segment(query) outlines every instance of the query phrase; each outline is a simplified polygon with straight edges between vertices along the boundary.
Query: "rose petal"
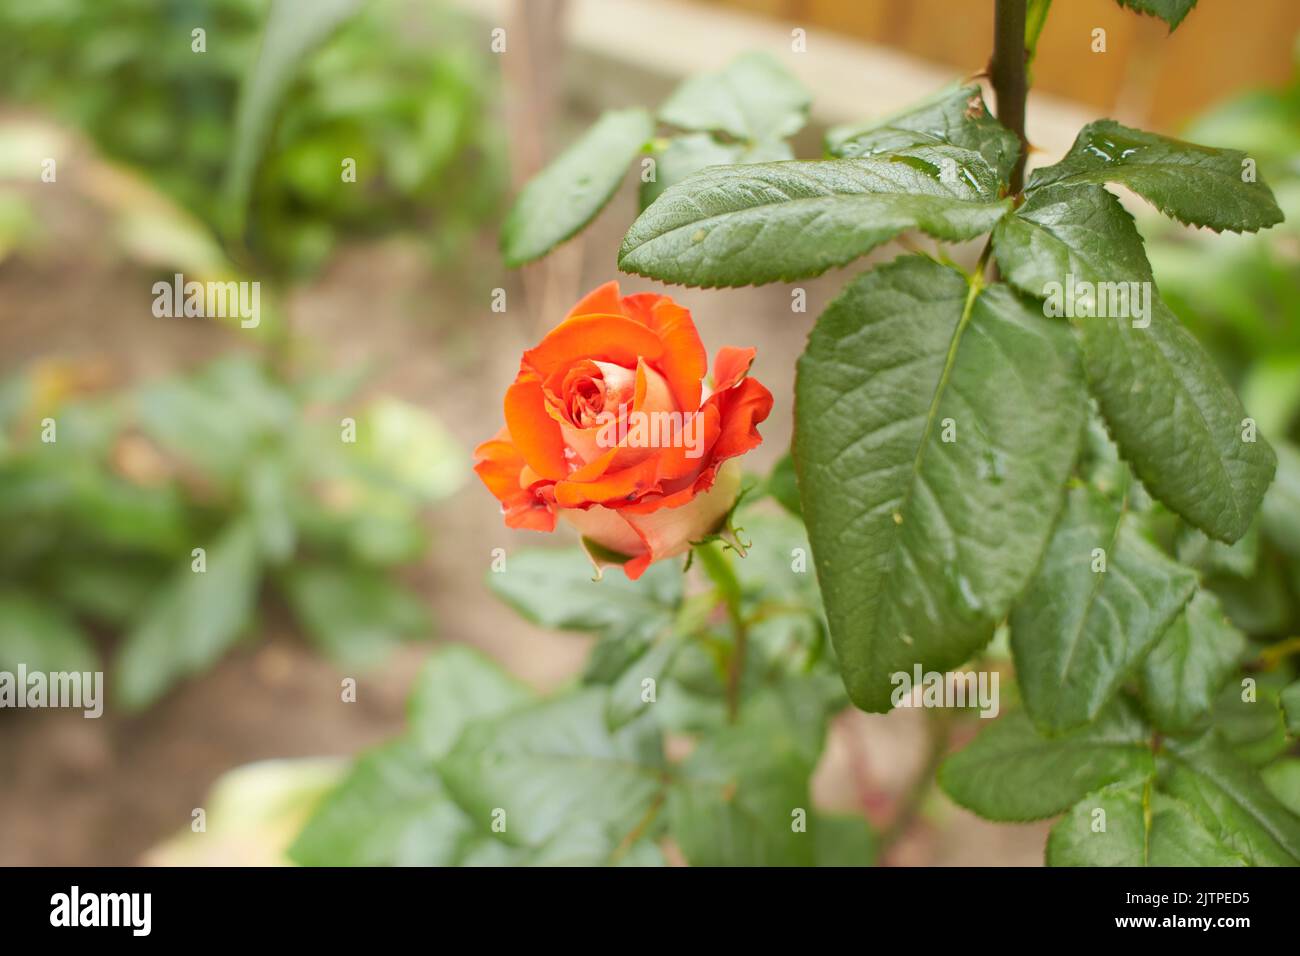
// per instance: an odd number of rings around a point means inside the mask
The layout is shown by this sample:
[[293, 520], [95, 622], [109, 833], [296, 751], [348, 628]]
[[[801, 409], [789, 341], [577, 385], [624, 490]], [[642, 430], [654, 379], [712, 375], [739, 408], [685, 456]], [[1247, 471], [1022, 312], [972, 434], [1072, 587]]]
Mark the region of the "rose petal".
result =
[[568, 472], [564, 451], [565, 446], [559, 423], [548, 411], [541, 383], [534, 378], [522, 376], [507, 389], [504, 405], [506, 424], [512, 442], [527, 463], [540, 475], [546, 478], [557, 479], [564, 477]]

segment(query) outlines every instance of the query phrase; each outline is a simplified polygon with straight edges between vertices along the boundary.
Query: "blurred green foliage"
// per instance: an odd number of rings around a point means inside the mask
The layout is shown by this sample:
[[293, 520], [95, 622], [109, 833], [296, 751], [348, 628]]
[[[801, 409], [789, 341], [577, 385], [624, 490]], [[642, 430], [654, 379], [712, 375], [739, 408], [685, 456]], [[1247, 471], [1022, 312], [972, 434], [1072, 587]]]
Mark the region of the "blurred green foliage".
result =
[[[340, 236], [410, 228], [429, 238], [441, 258], [464, 250], [466, 237], [494, 212], [504, 179], [504, 157], [491, 123], [495, 79], [484, 45], [465, 42], [464, 27], [447, 10], [396, 0], [370, 0], [299, 67], [279, 106], [278, 117], [253, 182], [245, 241], [257, 268], [291, 275], [318, 267]], [[220, 232], [241, 218], [220, 190], [233, 150], [235, 116], [241, 90], [256, 62], [270, 0], [42, 0], [0, 0], [0, 90], [8, 100], [44, 108], [86, 131], [107, 155], [142, 168], [166, 191]], [[346, 157], [356, 161], [356, 183], [343, 183], [340, 166]], [[191, 30], [204, 28], [206, 52], [193, 52]]]
[[421, 556], [428, 542], [420, 511], [460, 486], [467, 469], [464, 453], [429, 414], [393, 399], [379, 399], [341, 417], [323, 416], [323, 386], [338, 392], [338, 381], [317, 379], [283, 386], [249, 358], [231, 355], [183, 378], [153, 382], [115, 393], [77, 398], [68, 369], [55, 363], [38, 364], [28, 374], [6, 380], [0, 390], [0, 607], [0, 669], [92, 669], [97, 655], [90, 633], [122, 633], [111, 674], [116, 700], [128, 708], [148, 705], [176, 681], [211, 665], [254, 625], [264, 591], [273, 591], [288, 606], [308, 637], [336, 659], [353, 666], [373, 663], [399, 640], [427, 636], [430, 626], [425, 601], [394, 579], [393, 570]]

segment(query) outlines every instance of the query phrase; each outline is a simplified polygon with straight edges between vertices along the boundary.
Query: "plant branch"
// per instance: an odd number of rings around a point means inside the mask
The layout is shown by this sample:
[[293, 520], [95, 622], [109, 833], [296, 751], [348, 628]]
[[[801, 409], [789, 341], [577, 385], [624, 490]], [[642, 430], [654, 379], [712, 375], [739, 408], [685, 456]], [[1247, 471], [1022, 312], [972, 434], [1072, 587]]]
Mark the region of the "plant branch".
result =
[[725, 605], [734, 635], [734, 642], [727, 668], [726, 696], [728, 720], [734, 723], [739, 713], [740, 687], [744, 669], [748, 635], [748, 624], [743, 615], [741, 605], [741, 587], [725, 551], [718, 549], [715, 544], [710, 543], [696, 547], [695, 552], [707, 574], [714, 583], [718, 594]]
[[1026, 99], [1028, 94], [1026, 35], [1026, 0], [995, 0], [995, 23], [993, 55], [989, 67], [989, 73], [995, 96], [996, 115], [999, 121], [1016, 135], [1020, 142], [1020, 152], [1010, 178], [1010, 194], [1019, 195], [1022, 190], [1028, 143], [1025, 132]]

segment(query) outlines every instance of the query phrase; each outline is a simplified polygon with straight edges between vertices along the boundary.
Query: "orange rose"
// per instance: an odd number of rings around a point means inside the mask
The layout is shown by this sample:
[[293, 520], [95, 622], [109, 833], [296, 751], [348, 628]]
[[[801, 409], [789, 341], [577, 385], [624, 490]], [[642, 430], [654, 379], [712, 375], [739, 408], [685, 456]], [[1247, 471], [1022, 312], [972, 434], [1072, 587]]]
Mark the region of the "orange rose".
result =
[[475, 450], [477, 473], [502, 504], [507, 526], [551, 532], [560, 513], [590, 540], [629, 559], [622, 565], [629, 579], [637, 579], [651, 562], [685, 553], [693, 542], [716, 530], [734, 502], [740, 481], [737, 463], [723, 464], [761, 444], [756, 426], [770, 414], [773, 396], [761, 383], [746, 377], [756, 349], [721, 348], [715, 359], [711, 392], [703, 384], [708, 358], [688, 310], [665, 296], [650, 293], [620, 297], [617, 282], [610, 282], [588, 294], [540, 344], [524, 353], [518, 375], [505, 395], [505, 428]]

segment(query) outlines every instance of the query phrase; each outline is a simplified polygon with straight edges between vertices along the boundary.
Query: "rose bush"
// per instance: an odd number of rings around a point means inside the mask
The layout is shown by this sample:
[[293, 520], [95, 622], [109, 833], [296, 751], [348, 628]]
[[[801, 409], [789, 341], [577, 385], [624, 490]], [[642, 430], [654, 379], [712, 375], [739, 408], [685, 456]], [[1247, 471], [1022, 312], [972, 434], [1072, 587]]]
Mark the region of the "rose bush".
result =
[[524, 352], [518, 375], [504, 396], [505, 427], [477, 448], [475, 470], [501, 505], [508, 526], [550, 532], [562, 515], [589, 541], [618, 556], [628, 578], [637, 579], [651, 562], [685, 553], [691, 544], [718, 528], [739, 491], [739, 468], [728, 461], [749, 451], [762, 442], [757, 427], [772, 410], [772, 394], [748, 374], [756, 349], [723, 347], [715, 357], [711, 389], [704, 383], [708, 357], [688, 310], [666, 296], [647, 293], [623, 296], [613, 280], [586, 295], [536, 347]]

